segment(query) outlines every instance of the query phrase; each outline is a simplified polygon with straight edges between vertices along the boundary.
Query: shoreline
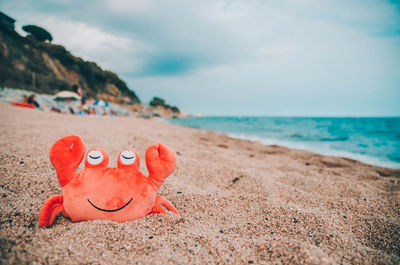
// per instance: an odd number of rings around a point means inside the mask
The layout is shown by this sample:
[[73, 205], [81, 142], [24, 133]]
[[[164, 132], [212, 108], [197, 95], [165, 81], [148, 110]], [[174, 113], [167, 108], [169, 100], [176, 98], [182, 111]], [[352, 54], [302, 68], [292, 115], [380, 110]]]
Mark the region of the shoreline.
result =
[[[261, 144], [268, 145], [277, 145], [293, 149], [309, 151], [323, 155], [348, 158], [357, 160], [368, 164], [395, 169], [400, 169], [400, 163], [389, 160], [385, 160], [375, 156], [361, 154], [343, 150], [335, 149], [328, 147], [324, 147], [308, 145], [304, 142], [293, 141], [276, 138], [268, 138], [255, 135], [232, 133], [214, 130], [209, 130], [218, 133], [226, 134], [232, 138], [255, 141]], [[38, 96], [38, 100], [41, 105], [45, 106], [45, 111], [49, 112], [51, 107], [61, 108], [64, 114], [69, 114], [68, 107], [76, 110], [79, 103], [78, 101], [62, 104], [53, 101], [54, 95], [36, 93], [31, 91], [11, 88], [0, 88], [0, 102], [13, 103], [22, 99], [23, 95], [34, 94]], [[162, 117], [153, 116], [152, 112], [135, 113], [125, 105], [110, 103], [110, 110], [114, 111], [116, 115], [105, 116], [99, 115], [81, 115], [79, 116], [93, 117], [91, 116], [113, 118], [117, 116], [127, 116], [143, 118], [153, 118], [161, 120], [168, 123], [190, 128], [194, 127], [173, 123], [171, 117]], [[298, 118], [336, 118], [340, 119], [345, 118], [361, 118], [359, 117], [298, 117], [260, 116], [239, 116], [242, 118]], [[237, 116], [205, 116], [205, 118], [209, 117], [224, 118], [232, 118]], [[363, 118], [397, 118], [395, 117], [360, 117]], [[189, 117], [178, 117], [178, 119], [184, 119]], [[195, 128], [201, 130], [205, 130], [207, 129]], [[319, 145], [323, 145], [322, 141]], [[103, 112], [106, 109], [102, 108]]]
[[[394, 169], [400, 169], [400, 162], [387, 158], [387, 156], [396, 154], [384, 154], [378, 152], [381, 156], [374, 155], [376, 153], [369, 153], [364, 150], [355, 150], [347, 149], [342, 144], [339, 148], [336, 144], [336, 148], [330, 144], [330, 141], [306, 140], [302, 140], [290, 139], [284, 135], [272, 136], [262, 136], [259, 131], [253, 132], [248, 130], [240, 132], [242, 124], [237, 124], [239, 129], [231, 128], [229, 124], [222, 121], [221, 122], [220, 130], [213, 122], [203, 124], [200, 117], [198, 121], [191, 122], [187, 123], [173, 120], [167, 120], [169, 123], [186, 127], [202, 130], [208, 130], [224, 134], [236, 139], [239, 139], [255, 141], [265, 145], [277, 145], [293, 149], [309, 151], [322, 155], [350, 158], [369, 164]], [[268, 117], [246, 117], [250, 119], [258, 118], [275, 119], [280, 119], [280, 117]], [[231, 119], [235, 119], [235, 116], [221, 117], [229, 120], [231, 124]], [[299, 118], [303, 119], [303, 117], [283, 117], [285, 118], [294, 119]], [[307, 119], [320, 119], [316, 117], [307, 117]], [[348, 146], [355, 143], [347, 141]], [[305, 132], [294, 133], [296, 136]], [[197, 120], [194, 116], [191, 120]], [[346, 136], [346, 141], [350, 138]], [[388, 117], [388, 119], [393, 119], [392, 117]], [[340, 137], [332, 135], [331, 137]], [[383, 142], [382, 144], [387, 144], [387, 142]], [[357, 143], [364, 145], [364, 143]], [[213, 117], [207, 117], [212, 119]], [[356, 117], [352, 117], [353, 120]], [[290, 130], [292, 128], [286, 128]], [[372, 139], [375, 141], [378, 139]], [[388, 146], [393, 148], [393, 146]]]
[[339, 150], [330, 149], [324, 152], [322, 148], [319, 152], [319, 150], [312, 150], [312, 148], [308, 148], [300, 143], [296, 145], [296, 142], [282, 141], [278, 139], [272, 139], [263, 138], [255, 136], [243, 135], [239, 135], [232, 133], [228, 133], [224, 132], [191, 127], [172, 123], [166, 121], [160, 120], [161, 121], [169, 123], [167, 124], [175, 125], [179, 127], [188, 128], [201, 131], [210, 132], [222, 135], [225, 135], [231, 138], [239, 140], [249, 141], [266, 146], [279, 146], [284, 148], [288, 148], [293, 150], [311, 152], [323, 156], [327, 156], [339, 158], [346, 158], [354, 160], [358, 162], [367, 164], [373, 166], [396, 170], [400, 170], [400, 163], [383, 161], [378, 159], [378, 158], [366, 155], [357, 154], [345, 151]]
[[[398, 242], [400, 225], [400, 171], [367, 164], [352, 159], [321, 155], [308, 151], [292, 149], [275, 145], [264, 145], [253, 141], [236, 139], [220, 133], [184, 127], [166, 122], [130, 117], [118, 117], [111, 119], [100, 119], [23, 109], [0, 103], [0, 146], [0, 168], [3, 173], [0, 182], [0, 217], [1, 263], [56, 263], [71, 264], [94, 263], [108, 264], [117, 263], [219, 263], [225, 264], [274, 263], [336, 264], [343, 263], [359, 263], [368, 264], [400, 262]], [[180, 213], [180, 217], [170, 213], [166, 215], [149, 215], [141, 219], [123, 223], [100, 220], [74, 223], [64, 216], [57, 217], [53, 226], [44, 228], [38, 226], [38, 215], [41, 206], [49, 196], [60, 193], [61, 189], [48, 156], [49, 149], [56, 140], [71, 133], [81, 136], [87, 148], [104, 148], [110, 156], [109, 166], [116, 166], [118, 153], [128, 147], [135, 149], [141, 157], [141, 172], [148, 174], [143, 156], [147, 147], [157, 141], [167, 144], [176, 154], [178, 167], [164, 182], [159, 194], [171, 201]]]
[[[285, 147], [292, 149], [308, 151], [316, 153], [322, 155], [331, 156], [341, 158], [347, 158], [356, 160], [370, 165], [384, 167], [392, 169], [400, 169], [400, 163], [391, 161], [385, 161], [373, 156], [359, 154], [346, 151], [342, 150], [337, 150], [329, 148], [313, 148], [297, 142], [292, 142], [276, 139], [272, 139], [263, 138], [255, 136], [238, 136], [234, 134], [227, 133], [227, 135], [233, 138], [247, 140], [255, 141], [265, 145], [277, 145]], [[216, 133], [221, 133], [220, 131]]]

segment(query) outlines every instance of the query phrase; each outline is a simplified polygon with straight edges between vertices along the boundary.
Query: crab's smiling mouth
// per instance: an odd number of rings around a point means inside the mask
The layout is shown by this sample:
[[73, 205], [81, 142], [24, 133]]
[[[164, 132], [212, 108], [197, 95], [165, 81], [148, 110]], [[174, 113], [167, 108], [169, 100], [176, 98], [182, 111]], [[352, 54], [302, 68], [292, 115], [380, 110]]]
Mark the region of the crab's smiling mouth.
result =
[[116, 209], [110, 210], [103, 209], [96, 206], [88, 199], [87, 199], [90, 204], [95, 208], [101, 211], [108, 212], [115, 212], [121, 210], [131, 203], [131, 202], [133, 199], [132, 197], [125, 205], [121, 207]]

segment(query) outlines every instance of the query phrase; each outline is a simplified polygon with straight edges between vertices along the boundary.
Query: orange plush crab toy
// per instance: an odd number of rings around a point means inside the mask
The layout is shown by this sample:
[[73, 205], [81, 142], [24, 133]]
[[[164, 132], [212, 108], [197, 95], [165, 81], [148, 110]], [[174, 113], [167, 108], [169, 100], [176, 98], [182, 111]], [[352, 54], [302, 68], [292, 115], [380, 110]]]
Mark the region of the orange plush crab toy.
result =
[[166, 199], [156, 194], [166, 178], [173, 172], [176, 166], [176, 158], [173, 152], [166, 146], [160, 143], [153, 144], [146, 150], [145, 159], [149, 174], [148, 178], [139, 171], [140, 160], [137, 152], [130, 150], [121, 152], [118, 159], [118, 168], [107, 167], [109, 160], [108, 154], [102, 149], [92, 149], [88, 151], [85, 161], [85, 168], [78, 173], [77, 169], [85, 155], [85, 146], [79, 136], [71, 135], [60, 139], [50, 148], [50, 160], [56, 171], [59, 182], [62, 188], [62, 195], [54, 195], [45, 202], [40, 213], [39, 222], [41, 226], [51, 226], [57, 214], [62, 213], [73, 221], [81, 221], [99, 219], [106, 219], [118, 222], [123, 222], [141, 218], [149, 214], [159, 213], [166, 214], [166, 210], [162, 206], [175, 213], [179, 214], [175, 207]]

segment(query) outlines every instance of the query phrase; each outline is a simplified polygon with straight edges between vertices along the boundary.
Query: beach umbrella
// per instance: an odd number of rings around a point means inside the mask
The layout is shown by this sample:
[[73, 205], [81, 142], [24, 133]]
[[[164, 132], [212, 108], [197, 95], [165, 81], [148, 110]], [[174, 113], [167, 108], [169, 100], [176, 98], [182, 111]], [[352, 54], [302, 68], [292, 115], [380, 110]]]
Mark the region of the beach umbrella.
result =
[[57, 93], [56, 93], [54, 97], [54, 100], [80, 100], [81, 98], [77, 93], [70, 91], [61, 91]]
[[101, 100], [96, 100], [93, 104], [94, 106], [98, 106], [106, 108], [110, 105], [109, 104], [107, 101]]

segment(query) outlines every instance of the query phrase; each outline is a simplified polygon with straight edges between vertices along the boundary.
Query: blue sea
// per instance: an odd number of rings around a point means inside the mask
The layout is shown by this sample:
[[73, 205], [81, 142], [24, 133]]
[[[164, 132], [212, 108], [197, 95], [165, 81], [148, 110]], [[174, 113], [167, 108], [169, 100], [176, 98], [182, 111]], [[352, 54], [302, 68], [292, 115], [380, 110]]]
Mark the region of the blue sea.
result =
[[347, 157], [359, 160], [368, 163], [393, 168], [400, 168], [400, 118], [333, 118], [291, 117], [201, 117], [199, 118], [193, 118], [173, 119], [168, 121], [171, 123], [194, 128], [210, 130], [225, 133], [232, 137], [253, 140], [266, 144], [275, 144], [293, 148], [309, 150], [322, 154]]

